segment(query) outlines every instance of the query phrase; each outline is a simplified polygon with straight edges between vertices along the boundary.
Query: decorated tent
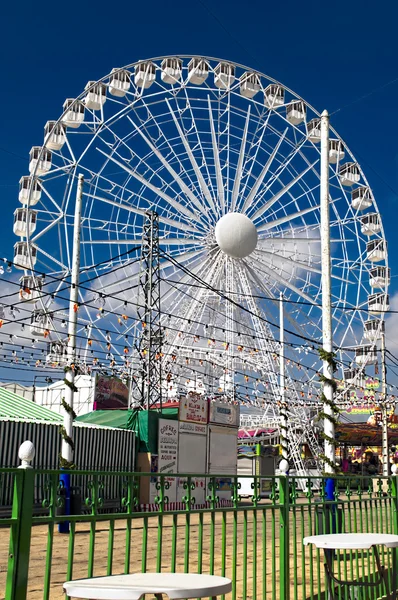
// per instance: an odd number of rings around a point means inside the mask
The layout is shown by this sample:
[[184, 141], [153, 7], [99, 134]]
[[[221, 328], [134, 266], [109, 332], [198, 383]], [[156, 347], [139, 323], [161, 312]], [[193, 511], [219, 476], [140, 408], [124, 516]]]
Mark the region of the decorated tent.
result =
[[135, 432], [138, 440], [138, 452], [147, 452], [156, 453], [158, 446], [158, 424], [159, 418], [166, 419], [177, 420], [178, 416], [178, 407], [174, 407], [148, 411], [139, 409], [125, 410], [97, 410], [87, 414], [77, 417], [76, 421], [82, 423], [89, 423], [129, 430]]
[[[336, 428], [336, 438], [339, 443], [356, 446], [369, 445], [380, 446], [382, 442], [382, 431], [380, 426], [372, 426], [366, 423], [339, 423]], [[390, 444], [398, 444], [398, 429], [396, 424], [392, 425], [390, 424], [388, 428], [388, 439]]]

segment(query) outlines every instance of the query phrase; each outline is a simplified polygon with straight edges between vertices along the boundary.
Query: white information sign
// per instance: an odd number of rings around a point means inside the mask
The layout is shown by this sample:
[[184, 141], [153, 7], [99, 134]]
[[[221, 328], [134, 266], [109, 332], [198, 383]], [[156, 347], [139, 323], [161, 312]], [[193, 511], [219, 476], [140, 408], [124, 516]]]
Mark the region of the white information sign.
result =
[[190, 433], [196, 435], [206, 435], [207, 433], [207, 425], [195, 423], [185, 422], [179, 422], [179, 432], [182, 433], [180, 432]]
[[214, 401], [210, 402], [209, 411], [209, 422], [212, 423], [227, 425], [230, 427], [239, 427], [239, 422], [240, 416], [239, 405], [231, 404], [224, 402]]
[[196, 394], [189, 394], [185, 397], [180, 399], [179, 412], [179, 421], [207, 424], [208, 420], [208, 400]]
[[[158, 438], [158, 469], [160, 474], [171, 473], [177, 473], [178, 467], [178, 422], [166, 419], [159, 419]], [[174, 477], [165, 479], [170, 485], [169, 489], [165, 490], [165, 494], [171, 503], [176, 501], [177, 480]]]

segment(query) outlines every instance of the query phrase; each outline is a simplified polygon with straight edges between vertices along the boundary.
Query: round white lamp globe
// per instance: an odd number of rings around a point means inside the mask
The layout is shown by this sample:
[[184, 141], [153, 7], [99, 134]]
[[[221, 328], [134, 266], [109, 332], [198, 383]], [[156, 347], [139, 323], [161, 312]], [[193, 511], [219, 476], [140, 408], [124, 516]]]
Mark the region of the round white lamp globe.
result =
[[288, 472], [289, 468], [289, 464], [287, 460], [283, 459], [282, 459], [279, 464], [279, 469], [280, 473], [284, 475]]
[[250, 219], [244, 214], [232, 212], [225, 215], [217, 222], [215, 229], [215, 235], [217, 243], [221, 250], [226, 254], [234, 258], [244, 258], [250, 255], [257, 246], [258, 236], [256, 228]]
[[27, 440], [28, 441], [23, 442], [19, 448], [18, 455], [22, 463], [21, 466], [23, 468], [29, 468], [30, 464], [33, 460], [35, 456], [35, 449], [34, 445], [31, 441]]

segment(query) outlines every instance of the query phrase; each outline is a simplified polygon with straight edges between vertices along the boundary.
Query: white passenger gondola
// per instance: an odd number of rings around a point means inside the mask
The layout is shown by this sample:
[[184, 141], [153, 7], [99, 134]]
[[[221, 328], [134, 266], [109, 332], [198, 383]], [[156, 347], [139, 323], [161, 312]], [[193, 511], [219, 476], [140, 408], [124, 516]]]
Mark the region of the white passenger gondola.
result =
[[27, 237], [35, 231], [36, 227], [37, 215], [37, 211], [30, 210], [27, 208], [19, 208], [14, 211], [14, 221], [13, 230], [14, 234], [20, 237]]
[[240, 91], [241, 95], [247, 98], [251, 99], [260, 91], [261, 87], [260, 75], [255, 72], [245, 72], [240, 78]]
[[306, 106], [303, 101], [299, 100], [295, 101], [289, 103], [286, 107], [286, 117], [288, 121], [292, 124], [297, 125], [304, 121], [306, 114]]
[[161, 64], [161, 80], [165, 83], [172, 85], [180, 81], [182, 73], [182, 60], [178, 58], [165, 58]]
[[339, 163], [343, 160], [345, 155], [345, 151], [344, 146], [340, 140], [336, 139], [329, 139], [329, 161], [331, 164], [335, 164]]
[[389, 310], [390, 306], [389, 301], [389, 295], [382, 292], [380, 293], [372, 294], [368, 296], [368, 313], [374, 315], [378, 315]]
[[68, 352], [67, 343], [63, 341], [55, 341], [51, 342], [47, 345], [47, 349], [46, 364], [54, 364], [58, 366], [66, 366], [68, 362]]
[[282, 86], [275, 84], [270, 84], [264, 91], [264, 104], [269, 108], [276, 108], [282, 106], [284, 103], [284, 89]]
[[204, 58], [192, 58], [188, 65], [188, 81], [193, 84], [198, 85], [203, 84], [206, 80], [208, 76], [209, 72], [209, 64]]
[[377, 351], [374, 345], [364, 345], [356, 348], [355, 351], [355, 360], [357, 364], [362, 365], [368, 365], [377, 363]]
[[385, 331], [385, 324], [384, 320], [373, 319], [371, 320], [367, 320], [364, 324], [364, 336], [368, 341], [375, 342], [381, 338], [381, 334]]
[[380, 217], [378, 213], [369, 213], [361, 217], [361, 232], [368, 236], [375, 235], [381, 231], [381, 222]]
[[42, 296], [41, 292], [43, 283], [42, 278], [29, 275], [23, 275], [20, 280], [20, 290], [19, 294], [21, 301], [29, 303], [34, 303]]
[[383, 266], [377, 266], [370, 269], [370, 276], [369, 283], [372, 288], [383, 288], [389, 285], [390, 281], [390, 268]]
[[386, 259], [386, 243], [384, 240], [378, 239], [376, 240], [372, 240], [367, 243], [366, 251], [368, 260], [375, 262], [379, 262]]
[[370, 188], [364, 186], [356, 188], [352, 191], [351, 196], [351, 204], [353, 209], [356, 210], [362, 211], [368, 208], [372, 205], [373, 200]]
[[78, 128], [84, 120], [84, 112], [85, 108], [83, 102], [72, 98], [67, 98], [63, 104], [64, 114], [61, 119], [65, 126], [71, 128]]
[[307, 124], [307, 136], [310, 141], [314, 143], [319, 143], [320, 141], [321, 136], [320, 127], [320, 119], [311, 119]]
[[85, 90], [87, 93], [85, 97], [85, 106], [90, 109], [94, 111], [101, 110], [106, 101], [106, 85], [101, 82], [90, 81], [85, 85]]
[[156, 78], [156, 68], [154, 63], [150, 61], [146, 61], [137, 64], [135, 68], [134, 75], [134, 82], [137, 87], [147, 89], [153, 84]]
[[176, 383], [174, 382], [165, 382], [164, 388], [165, 388], [166, 393], [167, 397], [169, 400], [178, 398], [178, 387]]
[[31, 268], [36, 264], [37, 258], [37, 247], [30, 242], [22, 241], [18, 242], [14, 245], [14, 265], [17, 269], [21, 269], [23, 270]]
[[54, 121], [48, 121], [45, 126], [44, 131], [44, 145], [52, 150], [59, 151], [65, 143], [66, 139], [65, 134], [65, 127], [63, 123], [58, 123]]
[[39, 309], [32, 311], [31, 318], [30, 331], [32, 335], [37, 336], [44, 337], [48, 337], [51, 331], [52, 327], [52, 314], [45, 311], [46, 310]]
[[352, 368], [344, 370], [343, 374], [343, 378], [346, 385], [351, 386], [361, 387], [362, 382], [364, 376], [362, 370], [358, 368], [350, 367]]
[[234, 82], [235, 78], [235, 68], [232, 64], [225, 62], [221, 62], [215, 67], [214, 74], [214, 82], [216, 86], [220, 89], [229, 89]]
[[126, 70], [122, 70], [115, 68], [111, 70], [110, 78], [108, 88], [110, 94], [116, 97], [124, 97], [129, 90], [131, 84], [130, 77], [130, 73]]
[[360, 172], [359, 168], [357, 164], [352, 162], [348, 162], [340, 166], [339, 171], [339, 175], [342, 186], [351, 186], [360, 182]]
[[37, 146], [31, 148], [29, 155], [29, 170], [30, 174], [39, 175], [43, 175], [51, 170], [52, 155], [49, 149]]
[[19, 182], [19, 201], [25, 205], [29, 203], [30, 206], [36, 205], [39, 201], [41, 197], [42, 189], [41, 180], [30, 176], [23, 176]]

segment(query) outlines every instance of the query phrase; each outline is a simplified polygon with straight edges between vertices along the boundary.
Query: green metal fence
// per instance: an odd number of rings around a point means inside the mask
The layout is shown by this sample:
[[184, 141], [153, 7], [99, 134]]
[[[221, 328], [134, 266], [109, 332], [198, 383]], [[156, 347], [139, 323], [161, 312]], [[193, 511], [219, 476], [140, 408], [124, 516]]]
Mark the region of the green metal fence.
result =
[[[219, 480], [223, 476], [183, 475], [184, 494], [181, 505], [170, 504], [167, 497], [171, 476], [158, 476], [153, 474], [74, 472], [73, 477], [81, 492], [82, 504], [75, 503], [73, 516], [62, 516], [64, 499], [59, 471], [39, 471], [31, 469], [0, 469], [0, 497], [8, 497], [4, 489], [12, 490], [12, 506], [0, 506], [0, 597], [9, 600], [63, 598], [62, 585], [64, 581], [77, 578], [143, 571], [200, 572], [229, 576], [233, 582], [233, 590], [227, 600], [306, 600], [320, 600], [325, 598], [323, 555], [314, 548], [303, 545], [303, 538], [309, 535], [334, 532], [373, 532], [398, 533], [396, 478], [336, 478], [334, 500], [327, 500], [323, 478], [253, 478], [253, 498], [241, 498], [239, 478], [230, 476], [230, 498], [221, 502], [219, 496]], [[374, 580], [376, 567], [372, 553], [351, 551], [334, 556], [335, 572], [343, 578]], [[157, 499], [150, 512], [140, 502], [140, 493], [152, 477], [156, 477]], [[206, 504], [198, 505], [194, 497], [198, 477], [206, 487]], [[368, 590], [366, 600], [375, 600], [385, 595], [385, 590], [377, 586]], [[70, 522], [70, 534], [59, 534], [57, 524], [66, 520]], [[383, 562], [391, 574], [392, 560], [389, 552], [382, 551]], [[348, 600], [349, 590], [338, 590], [340, 600]]]

